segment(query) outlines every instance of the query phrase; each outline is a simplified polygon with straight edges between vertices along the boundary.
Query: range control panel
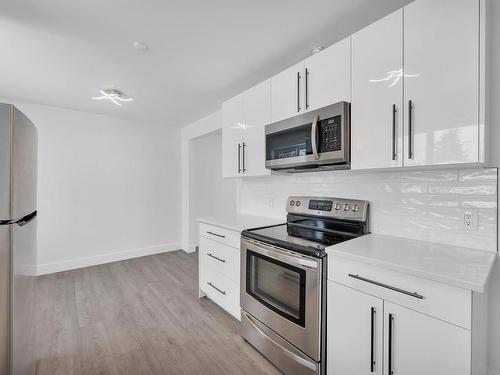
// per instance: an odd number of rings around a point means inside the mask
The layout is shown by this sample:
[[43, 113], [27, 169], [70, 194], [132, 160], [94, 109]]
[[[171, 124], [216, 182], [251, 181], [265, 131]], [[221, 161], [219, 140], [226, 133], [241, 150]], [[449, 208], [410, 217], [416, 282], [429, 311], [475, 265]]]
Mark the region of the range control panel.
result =
[[366, 221], [368, 213], [368, 208], [369, 204], [367, 201], [359, 200], [336, 198], [315, 197], [307, 196], [293, 196], [288, 198], [287, 205], [287, 212], [291, 213], [300, 214], [338, 218], [357, 221]]

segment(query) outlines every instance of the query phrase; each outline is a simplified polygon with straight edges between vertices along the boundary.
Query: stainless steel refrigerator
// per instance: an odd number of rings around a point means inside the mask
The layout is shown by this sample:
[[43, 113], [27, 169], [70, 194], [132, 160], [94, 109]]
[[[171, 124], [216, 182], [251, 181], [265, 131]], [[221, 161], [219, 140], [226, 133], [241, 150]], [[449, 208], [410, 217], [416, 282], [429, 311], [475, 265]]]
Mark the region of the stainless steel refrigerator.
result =
[[36, 128], [26, 116], [12, 105], [0, 104], [0, 375], [33, 375], [35, 371], [35, 297], [36, 227], [37, 145], [38, 141]]

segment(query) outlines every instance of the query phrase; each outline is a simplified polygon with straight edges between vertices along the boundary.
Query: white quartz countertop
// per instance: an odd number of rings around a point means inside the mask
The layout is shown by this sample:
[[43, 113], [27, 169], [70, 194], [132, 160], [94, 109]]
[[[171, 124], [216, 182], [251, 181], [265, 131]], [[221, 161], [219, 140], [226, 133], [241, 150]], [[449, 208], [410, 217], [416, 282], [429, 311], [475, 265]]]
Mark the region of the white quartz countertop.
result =
[[197, 218], [198, 222], [209, 224], [236, 231], [240, 232], [246, 229], [261, 227], [280, 224], [285, 223], [287, 219], [280, 219], [265, 217], [250, 215], [236, 214], [229, 216], [210, 216]]
[[484, 292], [489, 276], [497, 255], [495, 252], [479, 250], [456, 246], [376, 234], [369, 234], [361, 237], [328, 247], [326, 251], [329, 256], [337, 256], [397, 271], [419, 277], [436, 281], [477, 292]]

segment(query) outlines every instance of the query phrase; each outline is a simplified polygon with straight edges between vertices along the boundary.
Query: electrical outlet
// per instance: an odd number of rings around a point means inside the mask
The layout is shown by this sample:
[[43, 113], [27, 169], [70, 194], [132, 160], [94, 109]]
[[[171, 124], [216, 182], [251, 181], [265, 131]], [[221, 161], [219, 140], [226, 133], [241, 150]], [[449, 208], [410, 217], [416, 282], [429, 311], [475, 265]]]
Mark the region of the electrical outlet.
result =
[[463, 216], [463, 229], [467, 231], [470, 231], [477, 230], [477, 226], [478, 216], [476, 211], [474, 210], [467, 210], [469, 211], [464, 211]]

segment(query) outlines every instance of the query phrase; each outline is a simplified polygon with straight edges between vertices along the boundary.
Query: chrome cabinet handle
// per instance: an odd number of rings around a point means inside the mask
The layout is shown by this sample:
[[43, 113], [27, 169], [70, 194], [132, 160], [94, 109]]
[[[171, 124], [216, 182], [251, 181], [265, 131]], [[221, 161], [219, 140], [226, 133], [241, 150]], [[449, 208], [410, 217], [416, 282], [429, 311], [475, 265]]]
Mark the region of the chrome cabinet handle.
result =
[[226, 291], [224, 291], [215, 286], [212, 282], [207, 282], [207, 284], [217, 291], [223, 295], [226, 295]]
[[315, 160], [319, 160], [318, 146], [317, 143], [317, 129], [318, 115], [316, 114], [313, 121], [311, 128], [311, 141], [312, 149]]
[[309, 108], [308, 95], [308, 85], [309, 71], [307, 67], [305, 70], [305, 108], [307, 109]]
[[205, 232], [208, 234], [210, 234], [221, 238], [225, 238], [226, 237], [225, 235], [221, 235], [210, 231]]
[[409, 100], [408, 103], [408, 159], [412, 159], [413, 157], [412, 142], [412, 133], [413, 131], [412, 127], [413, 127], [412, 121], [413, 113], [413, 104], [412, 100]]
[[300, 83], [301, 77], [300, 72], [297, 72], [297, 112], [300, 112], [301, 109], [300, 104]]
[[396, 150], [396, 115], [397, 109], [395, 104], [393, 104], [392, 109], [392, 159], [393, 161], [396, 160], [396, 155], [397, 157]]
[[226, 260], [213, 255], [212, 253], [207, 253], [208, 256], [221, 262], [224, 263], [226, 262]]
[[362, 277], [356, 274], [353, 274], [349, 273], [348, 276], [365, 282], [389, 289], [412, 297], [420, 299], [424, 299], [424, 296], [421, 295], [416, 292], [411, 292], [392, 286], [377, 281]]
[[388, 375], [393, 375], [394, 373], [392, 364], [393, 360], [393, 326], [394, 318], [393, 314], [389, 314], [388, 321], [388, 351]]
[[375, 307], [371, 307], [371, 349], [370, 358], [371, 356], [370, 365], [370, 369], [373, 374], [375, 367], [374, 349], [374, 345], [375, 331], [374, 333], [375, 325], [375, 317], [376, 311]]
[[237, 156], [238, 160], [238, 173], [241, 173], [242, 172], [241, 165], [241, 161], [240, 157], [241, 153], [241, 145], [242, 144], [238, 143], [238, 158]]
[[242, 173], [245, 173], [246, 170], [245, 165], [245, 149], [246, 145], [244, 141], [242, 144]]

